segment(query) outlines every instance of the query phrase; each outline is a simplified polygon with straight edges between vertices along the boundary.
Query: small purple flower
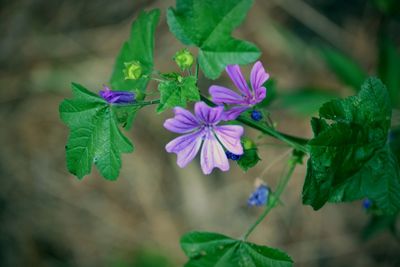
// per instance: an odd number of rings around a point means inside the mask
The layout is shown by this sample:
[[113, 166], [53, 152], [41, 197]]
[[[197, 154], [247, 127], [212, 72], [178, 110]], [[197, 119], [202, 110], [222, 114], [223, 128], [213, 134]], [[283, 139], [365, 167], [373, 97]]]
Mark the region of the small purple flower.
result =
[[235, 106], [225, 112], [225, 120], [232, 120], [237, 118], [240, 114], [263, 100], [266, 96], [266, 88], [262, 85], [269, 79], [269, 74], [265, 72], [264, 68], [259, 60], [253, 66], [250, 77], [251, 89], [249, 87], [240, 70], [239, 65], [229, 65], [226, 67], [226, 71], [235, 85], [241, 93], [239, 94], [232, 90], [221, 86], [214, 85], [209, 88], [209, 92], [212, 97], [212, 100], [217, 104], [221, 105], [226, 104]]
[[269, 187], [263, 184], [262, 184], [251, 194], [248, 200], [248, 205], [251, 206], [261, 206], [266, 205], [268, 200], [269, 194]]
[[135, 102], [135, 95], [133, 92], [125, 91], [115, 91], [104, 85], [102, 90], [99, 93], [100, 96], [109, 103], [112, 104], [130, 104]]
[[228, 159], [223, 148], [233, 153], [239, 155], [243, 154], [243, 149], [241, 143], [240, 138], [243, 133], [243, 127], [238, 125], [228, 125], [216, 126], [222, 120], [223, 114], [223, 106], [214, 107], [210, 107], [203, 102], [197, 102], [195, 105], [195, 115], [183, 108], [179, 107], [174, 108], [175, 117], [165, 120], [164, 127], [170, 131], [185, 135], [175, 138], [166, 145], [166, 151], [170, 153], [177, 153], [177, 165], [182, 168], [191, 162], [201, 148], [201, 156], [200, 154], [201, 167], [204, 174], [210, 174], [215, 166], [225, 172], [229, 169], [229, 164]]

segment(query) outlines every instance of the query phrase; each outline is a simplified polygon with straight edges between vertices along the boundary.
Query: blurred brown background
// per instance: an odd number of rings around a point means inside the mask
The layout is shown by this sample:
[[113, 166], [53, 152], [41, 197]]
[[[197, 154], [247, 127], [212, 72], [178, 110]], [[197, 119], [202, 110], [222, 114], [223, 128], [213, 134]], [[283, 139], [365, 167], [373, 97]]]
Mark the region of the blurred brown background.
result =
[[[0, 1], [0, 153], [0, 267], [34, 266], [53, 267], [66, 266], [120, 266], [182, 266], [186, 259], [179, 247], [179, 237], [188, 230], [219, 231], [234, 237], [240, 236], [262, 210], [246, 207], [246, 200], [253, 187], [253, 182], [274, 160], [287, 154], [288, 148], [266, 137], [261, 142], [274, 144], [260, 147], [261, 162], [246, 174], [233, 164], [229, 173], [214, 172], [209, 176], [202, 175], [197, 159], [183, 170], [175, 165], [175, 155], [165, 153], [164, 146], [174, 136], [162, 128], [162, 123], [172, 112], [155, 115], [154, 107], [147, 107], [140, 112], [133, 129], [128, 134], [136, 144], [136, 153], [123, 156], [123, 168], [117, 182], [107, 182], [95, 171], [80, 182], [66, 171], [64, 149], [69, 129], [59, 121], [58, 106], [64, 97], [71, 97], [70, 82], [74, 81], [82, 84], [94, 91], [98, 91], [111, 73], [114, 59], [122, 43], [128, 36], [131, 22], [141, 9], [161, 8], [162, 14], [156, 37], [156, 69], [163, 71], [175, 70], [172, 55], [182, 47], [168, 30], [165, 19], [165, 10], [175, 1], [91, 0], [18, 0], [14, 1]], [[345, 96], [354, 92], [342, 85], [328, 69], [310, 44], [321, 41], [346, 51], [366, 69], [371, 70], [376, 63], [375, 39], [379, 15], [368, 0], [345, 1], [323, 0], [258, 0], [235, 35], [255, 43], [263, 53], [262, 60], [267, 70], [278, 82], [279, 91], [309, 85], [331, 88], [335, 93]], [[326, 206], [316, 213], [310, 207], [301, 205], [301, 189], [306, 167], [300, 166], [283, 196], [284, 206], [273, 211], [251, 237], [251, 241], [285, 250], [296, 261], [295, 266], [326, 266], [345, 267], [400, 266], [400, 246], [389, 234], [383, 233], [368, 241], [361, 240], [361, 230], [369, 219], [359, 203]], [[311, 138], [307, 117], [296, 115], [276, 103], [270, 110], [281, 131]], [[273, 165], [261, 178], [273, 187], [283, 168], [284, 160]], [[216, 83], [232, 86], [225, 73]], [[205, 92], [211, 83], [202, 77], [200, 84]], [[254, 132], [247, 130], [250, 136], [256, 136]]]

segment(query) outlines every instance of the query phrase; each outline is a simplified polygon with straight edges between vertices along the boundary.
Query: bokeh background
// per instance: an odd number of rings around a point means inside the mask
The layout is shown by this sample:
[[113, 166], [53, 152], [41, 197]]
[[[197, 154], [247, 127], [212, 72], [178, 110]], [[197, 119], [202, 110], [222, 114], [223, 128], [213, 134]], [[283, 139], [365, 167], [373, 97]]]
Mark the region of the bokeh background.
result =
[[[250, 129], [246, 133], [262, 145], [259, 151], [262, 161], [246, 174], [233, 164], [229, 173], [214, 172], [209, 176], [202, 175], [197, 160], [182, 170], [175, 165], [175, 155], [165, 153], [164, 146], [174, 136], [162, 128], [162, 122], [172, 115], [170, 111], [157, 116], [151, 106], [141, 111], [132, 130], [126, 134], [136, 143], [136, 153], [124, 155], [121, 175], [116, 182], [104, 181], [96, 171], [80, 181], [66, 171], [64, 149], [69, 129], [59, 120], [58, 105], [63, 99], [71, 96], [70, 83], [76, 81], [97, 92], [111, 74], [114, 59], [129, 33], [130, 24], [141, 9], [161, 8], [163, 12], [156, 36], [155, 65], [162, 72], [176, 69], [171, 57], [182, 47], [168, 30], [165, 18], [165, 8], [174, 5], [174, 1], [94, 0], [2, 0], [0, 7], [0, 267], [36, 266], [45, 267], [96, 266], [119, 267], [182, 266], [186, 259], [179, 246], [179, 236], [190, 230], [218, 231], [234, 237], [240, 236], [262, 210], [247, 207], [246, 201], [258, 176], [273, 187], [282, 171], [289, 148], [267, 137], [260, 139]], [[267, 70], [276, 81], [275, 100], [268, 109], [281, 131], [306, 137], [312, 137], [308, 120], [322, 102], [334, 96], [348, 96], [356, 92], [335, 75], [320, 52], [321, 45], [341, 52], [349, 60], [356, 62], [367, 73], [376, 75], [384, 50], [379, 49], [379, 38], [384, 34], [392, 43], [392, 50], [399, 53], [400, 25], [396, 0], [358, 0], [346, 1], [324, 0], [257, 0], [243, 24], [235, 32], [235, 36], [254, 42], [263, 53], [261, 59]], [[252, 235], [251, 241], [285, 250], [296, 261], [295, 266], [325, 266], [346, 267], [400, 266], [400, 243], [386, 231], [366, 240], [361, 237], [369, 218], [359, 202], [326, 206], [317, 212], [301, 204], [301, 190], [306, 168], [300, 165], [283, 196], [284, 206], [274, 210]], [[205, 93], [212, 82], [200, 76], [200, 86]], [[232, 86], [227, 76], [223, 74], [215, 83]], [[392, 94], [393, 102], [397, 101], [398, 94]]]

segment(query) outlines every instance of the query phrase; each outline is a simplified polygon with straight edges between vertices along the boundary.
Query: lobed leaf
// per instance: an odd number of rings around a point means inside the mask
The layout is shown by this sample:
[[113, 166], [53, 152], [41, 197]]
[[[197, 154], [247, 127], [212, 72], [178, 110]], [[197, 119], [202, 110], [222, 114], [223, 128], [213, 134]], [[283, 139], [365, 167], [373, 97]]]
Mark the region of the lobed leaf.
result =
[[121, 166], [121, 153], [125, 153], [132, 152], [134, 148], [132, 144], [122, 133], [118, 127], [118, 120], [112, 107], [105, 101], [79, 84], [72, 84], [72, 89], [74, 98], [65, 100], [61, 103], [59, 108], [60, 116], [63, 121], [70, 129], [70, 133], [66, 147], [67, 167], [69, 171], [80, 179], [91, 172], [93, 162], [100, 172], [106, 179], [113, 180], [118, 177]]
[[310, 157], [308, 164], [307, 173], [303, 189], [303, 203], [310, 205], [315, 209], [319, 209], [327, 202], [344, 202], [364, 198], [370, 198], [385, 214], [392, 214], [400, 209], [400, 180], [398, 163], [387, 142], [387, 138], [391, 119], [391, 106], [387, 90], [378, 78], [368, 78], [358, 95], [342, 100], [333, 100], [323, 105], [320, 110], [320, 118], [313, 118], [312, 125], [315, 136], [309, 143]]
[[228, 64], [247, 64], [253, 62], [260, 56], [260, 52], [254, 44], [241, 40], [236, 39], [231, 36], [232, 32], [244, 19], [254, 0], [241, 0], [221, 1], [205, 0], [201, 1], [193, 0], [176, 0], [176, 9], [170, 7], [167, 13], [167, 20], [170, 30], [180, 41], [186, 45], [198, 46], [199, 50], [198, 56], [199, 64], [206, 76], [212, 79], [216, 79]]
[[290, 267], [293, 263], [292, 259], [285, 253], [279, 250], [271, 248], [265, 246], [261, 246], [241, 240], [236, 240], [226, 236], [217, 233], [201, 232], [191, 232], [184, 235], [181, 239], [181, 246], [186, 255], [189, 257], [189, 261], [185, 265], [185, 267], [229, 267], [233, 266], [252, 267]]
[[178, 106], [185, 107], [188, 101], [199, 101], [200, 97], [199, 90], [196, 85], [197, 81], [194, 76], [189, 76], [187, 77], [181, 77], [182, 81], [174, 80], [170, 80], [163, 82], [159, 84], [158, 89], [160, 93], [160, 103], [157, 108], [157, 112], [160, 113], [164, 111], [169, 108], [172, 108]]

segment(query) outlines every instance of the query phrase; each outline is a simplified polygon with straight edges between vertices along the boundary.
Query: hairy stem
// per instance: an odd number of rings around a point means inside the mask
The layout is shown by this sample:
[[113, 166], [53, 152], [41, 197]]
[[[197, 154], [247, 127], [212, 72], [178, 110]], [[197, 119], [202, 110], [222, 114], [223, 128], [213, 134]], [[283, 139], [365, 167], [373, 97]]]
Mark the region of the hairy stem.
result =
[[281, 195], [285, 189], [293, 173], [297, 163], [296, 158], [297, 157], [292, 157], [289, 161], [289, 169], [285, 175], [281, 178], [277, 187], [276, 190], [273, 195], [269, 197], [269, 201], [265, 209], [262, 214], [258, 217], [256, 221], [251, 225], [243, 236], [242, 240], [246, 241], [250, 235], [258, 225], [262, 222], [272, 209], [276, 207], [280, 200]]

